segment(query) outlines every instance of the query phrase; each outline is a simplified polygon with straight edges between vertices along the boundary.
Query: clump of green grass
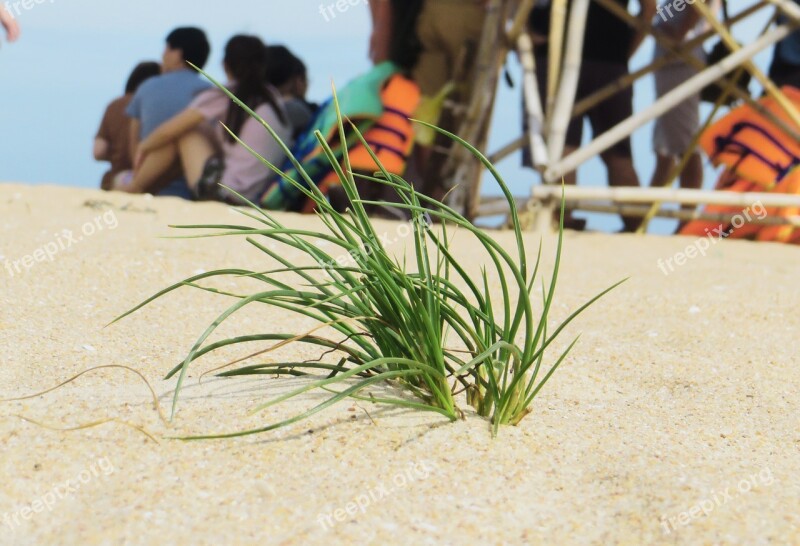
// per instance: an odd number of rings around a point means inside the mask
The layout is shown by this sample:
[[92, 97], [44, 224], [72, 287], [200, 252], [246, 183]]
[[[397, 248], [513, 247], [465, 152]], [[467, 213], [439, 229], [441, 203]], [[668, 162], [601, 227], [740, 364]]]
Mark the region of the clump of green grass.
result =
[[[330, 395], [321, 403], [289, 419], [258, 428], [201, 438], [235, 437], [269, 431], [305, 419], [347, 398], [440, 414], [454, 421], [463, 415], [455, 393], [465, 391], [467, 403], [489, 421], [494, 435], [501, 425], [516, 425], [531, 411], [531, 403], [575, 345], [577, 338], [550, 365], [545, 364], [546, 351], [574, 318], [617, 285], [608, 288], [574, 312], [552, 332], [547, 332], [547, 319], [554, 300], [563, 243], [563, 211], [554, 268], [547, 288], [541, 279], [543, 306], [537, 313], [530, 302], [540, 273], [541, 247], [534, 263], [529, 262], [513, 197], [499, 173], [478, 150], [455, 135], [431, 126], [467, 148], [493, 175], [510, 205], [515, 250], [512, 254], [454, 209], [416, 192], [412, 185], [382, 168], [372, 176], [353, 174], [346, 154], [342, 167], [320, 133], [316, 136], [336, 172], [351, 205], [345, 214], [334, 210], [284, 144], [284, 150], [303, 180], [294, 180], [261, 157], [262, 162], [314, 201], [324, 229], [298, 229], [285, 226], [273, 215], [251, 203], [249, 208], [237, 209], [252, 225], [199, 225], [175, 227], [205, 232], [198, 237], [240, 237], [280, 265], [271, 271], [259, 272], [243, 269], [224, 269], [197, 275], [164, 289], [121, 317], [117, 321], [174, 290], [186, 286], [229, 296], [236, 301], [209, 326], [180, 365], [171, 370], [166, 379], [178, 377], [172, 405], [173, 418], [189, 367], [200, 358], [221, 348], [259, 342], [308, 344], [339, 356], [337, 363], [313, 362], [271, 363], [245, 366], [217, 374], [224, 377], [259, 375], [308, 376], [309, 382], [254, 409], [254, 413], [316, 389]], [[357, 177], [393, 188], [400, 200], [399, 206], [411, 216], [414, 257], [398, 259], [386, 250], [364, 207], [378, 203], [361, 199], [356, 188]], [[270, 332], [252, 334], [206, 343], [217, 327], [246, 306], [265, 305], [307, 317], [320, 325], [312, 332], [289, 334]], [[484, 251], [488, 265], [476, 279], [450, 250], [452, 230], [468, 233]], [[226, 276], [249, 277], [262, 284], [264, 290], [248, 295], [225, 293], [198, 284], [207, 279]], [[402, 388], [407, 396], [375, 398], [367, 389], [385, 381]], [[285, 258], [285, 252], [270, 249], [269, 241], [302, 254], [315, 265], [299, 266]], [[214, 82], [278, 139], [266, 123], [218, 83]], [[500, 282], [500, 301], [492, 299], [490, 277]], [[345, 142], [345, 124], [337, 107], [340, 141]], [[340, 265], [335, 258], [345, 254], [352, 256], [351, 263]], [[297, 278], [293, 284], [277, 278], [290, 272]], [[332, 254], [319, 247], [320, 240], [335, 248]], [[325, 330], [336, 332], [335, 336], [314, 333]], [[435, 229], [430, 218], [440, 220]]]

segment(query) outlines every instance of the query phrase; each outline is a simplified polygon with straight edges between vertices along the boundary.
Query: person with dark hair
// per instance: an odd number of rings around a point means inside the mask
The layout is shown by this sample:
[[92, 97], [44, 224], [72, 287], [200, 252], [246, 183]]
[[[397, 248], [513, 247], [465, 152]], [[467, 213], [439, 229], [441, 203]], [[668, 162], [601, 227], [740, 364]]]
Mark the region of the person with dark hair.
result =
[[[137, 154], [135, 175], [129, 190], [133, 192], [147, 191], [171, 165], [178, 161], [183, 165], [184, 174], [197, 199], [213, 199], [237, 202], [233, 195], [222, 191], [219, 185], [223, 184], [249, 199], [256, 199], [266, 187], [273, 174], [223, 127], [222, 123], [260, 156], [275, 165], [280, 165], [284, 158], [283, 149], [256, 119], [252, 118], [220, 89], [212, 88], [203, 92], [194, 99], [185, 110], [161, 126], [140, 143]], [[287, 145], [291, 146], [291, 129], [282, 101], [265, 81], [266, 47], [257, 36], [236, 35], [227, 43], [223, 65], [228, 81], [227, 87], [245, 104], [266, 122]]]
[[140, 85], [150, 78], [160, 75], [162, 67], [156, 62], [142, 62], [136, 66], [130, 75], [126, 84], [124, 94], [110, 103], [106, 109], [99, 129], [94, 142], [94, 158], [98, 161], [108, 161], [111, 165], [109, 170], [104, 174], [101, 184], [101, 190], [111, 190], [114, 185], [114, 181], [123, 179], [132, 169], [132, 158], [129, 144], [130, 132], [130, 120], [125, 113], [127, 108]]
[[308, 127], [318, 109], [317, 105], [307, 102], [306, 97], [308, 86], [307, 70], [305, 64], [288, 49], [283, 45], [267, 47], [266, 74], [266, 81], [278, 91], [282, 96], [289, 120], [293, 128], [293, 135], [295, 139]]
[[[210, 88], [211, 84], [201, 77], [188, 63], [203, 69], [210, 53], [210, 46], [207, 37], [201, 29], [190, 27], [183, 27], [173, 30], [167, 37], [162, 62], [162, 75], [147, 81], [136, 92], [127, 109], [127, 115], [132, 119], [130, 140], [131, 156], [135, 158], [135, 151], [140, 141], [146, 139], [159, 127], [185, 109], [199, 93]], [[148, 190], [158, 195], [167, 196], [176, 196], [188, 199], [193, 199], [185, 180], [180, 179], [180, 165], [176, 163], [164, 171], [162, 178], [156, 181]], [[128, 191], [126, 187], [116, 188]]]
[[[210, 53], [210, 46], [207, 38], [204, 32], [200, 29], [192, 27], [182, 27], [174, 30], [166, 37], [167, 49], [165, 54], [170, 56], [171, 61], [176, 67], [185, 68], [185, 63], [190, 63], [199, 68], [203, 68], [208, 60]], [[165, 65], [167, 63], [165, 55]]]
[[4, 6], [0, 5], [0, 24], [5, 30], [7, 39], [9, 43], [15, 42], [19, 38], [20, 32], [19, 26], [14, 17], [8, 12]]

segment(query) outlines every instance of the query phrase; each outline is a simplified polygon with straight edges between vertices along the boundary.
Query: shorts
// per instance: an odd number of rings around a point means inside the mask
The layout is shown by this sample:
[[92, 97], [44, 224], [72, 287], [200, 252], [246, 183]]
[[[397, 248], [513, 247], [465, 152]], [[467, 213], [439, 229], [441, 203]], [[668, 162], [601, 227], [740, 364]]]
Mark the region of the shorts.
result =
[[[700, 124], [700, 93], [692, 95], [656, 120], [653, 135], [653, 149], [655, 153], [664, 156], [682, 156], [690, 147]], [[696, 69], [684, 63], [679, 62], [669, 64], [656, 71], [654, 75], [656, 94], [657, 99], [662, 97], [698, 73]]]
[[[631, 116], [633, 112], [633, 92], [630, 86], [594, 106], [582, 116], [574, 118], [570, 121], [567, 132], [566, 145], [578, 149], [582, 144], [583, 130], [583, 116], [588, 117], [594, 137], [599, 136]], [[582, 60], [575, 101], [576, 103], [591, 95], [598, 90], [629, 74], [627, 63], [589, 60]], [[536, 57], [537, 77], [540, 95], [546, 102], [548, 64], [547, 57]], [[627, 158], [632, 157], [630, 137], [626, 137], [615, 144], [604, 153]]]
[[464, 75], [457, 79], [471, 82], [485, 19], [485, 9], [481, 3], [460, 1], [430, 1], [425, 2], [417, 24], [417, 33], [422, 49], [417, 63], [413, 71], [413, 77], [421, 89], [423, 95], [429, 97], [435, 96], [448, 82], [458, 76], [459, 66], [465, 66], [469, 60], [470, 66]]

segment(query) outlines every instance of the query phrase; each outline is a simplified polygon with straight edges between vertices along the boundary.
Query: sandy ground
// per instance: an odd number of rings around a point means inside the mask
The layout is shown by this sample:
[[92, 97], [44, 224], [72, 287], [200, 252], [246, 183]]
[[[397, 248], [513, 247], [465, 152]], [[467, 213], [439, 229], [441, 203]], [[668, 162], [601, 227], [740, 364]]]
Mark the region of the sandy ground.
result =
[[[575, 351], [538, 398], [528, 419], [492, 439], [485, 421], [473, 415], [453, 424], [434, 416], [344, 403], [284, 430], [236, 440], [189, 443], [164, 439], [171, 434], [233, 431], [269, 423], [310, 406], [321, 395], [309, 395], [254, 417], [248, 413], [256, 404], [296, 384], [296, 380], [198, 380], [200, 374], [242, 354], [240, 350], [205, 358], [192, 370], [173, 425], [161, 424], [141, 379], [120, 369], [93, 372], [54, 392], [24, 402], [0, 403], [0, 544], [510, 544], [800, 544], [800, 393], [798, 248], [729, 241], [665, 275], [657, 265], [693, 243], [690, 239], [568, 234], [554, 320], [562, 318], [598, 291], [626, 276], [630, 281], [571, 325], [567, 337], [584, 334]], [[271, 264], [239, 239], [169, 240], [169, 224], [239, 221], [227, 207], [69, 189], [2, 184], [0, 192], [0, 368], [0, 399], [37, 393], [91, 367], [111, 364], [135, 367], [150, 380], [166, 405], [175, 383], [160, 381], [229, 302], [223, 297], [185, 289], [106, 329], [109, 320], [163, 287], [200, 271], [224, 267], [268, 269]], [[222, 327], [219, 336], [268, 331], [297, 331], [307, 325], [277, 310], [252, 309]], [[60, 432], [23, 420], [19, 416], [59, 429], [112, 418], [142, 427], [159, 442], [126, 425], [111, 423], [87, 430]], [[458, 237], [456, 251], [476, 274], [481, 261], [468, 237]], [[310, 225], [316, 219], [289, 215], [281, 217], [290, 225]], [[36, 249], [51, 249], [60, 244], [51, 261], [36, 261]], [[379, 228], [397, 239], [397, 224], [380, 223]], [[315, 352], [296, 348], [285, 354], [313, 358]], [[498, 232], [496, 238], [510, 247], [510, 233]], [[544, 266], [553, 264], [550, 240]], [[539, 236], [528, 235], [532, 251]]]

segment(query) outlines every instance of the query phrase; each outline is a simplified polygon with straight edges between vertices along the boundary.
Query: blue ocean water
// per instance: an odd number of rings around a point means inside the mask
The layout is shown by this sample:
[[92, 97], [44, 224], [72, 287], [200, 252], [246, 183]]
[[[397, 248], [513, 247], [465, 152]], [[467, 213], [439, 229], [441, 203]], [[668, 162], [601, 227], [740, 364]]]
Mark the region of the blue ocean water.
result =
[[[97, 188], [104, 166], [91, 159], [92, 141], [106, 103], [120, 94], [130, 69], [141, 60], [160, 60], [165, 35], [175, 26], [196, 25], [208, 31], [214, 51], [208, 67], [214, 76], [222, 77], [221, 50], [229, 36], [241, 32], [258, 34], [271, 44], [285, 43], [307, 62], [311, 79], [310, 99], [320, 100], [330, 95], [331, 81], [344, 82], [368, 68], [367, 49], [369, 18], [366, 2], [348, 4], [344, 10], [326, 9], [333, 2], [314, 0], [273, 1], [234, 0], [224, 3], [192, 0], [108, 2], [98, 0], [46, 0], [41, 3], [4, 3], [16, 13], [24, 34], [16, 44], [2, 44], [0, 52], [0, 180]], [[510, 70], [517, 88], [501, 88], [492, 130], [491, 147], [496, 148], [520, 135], [520, 72], [512, 61]], [[633, 140], [635, 162], [643, 184], [648, 184], [654, 163], [651, 147], [652, 124], [648, 124], [635, 133]], [[502, 162], [499, 169], [516, 194], [524, 195], [539, 178], [536, 173], [521, 168], [518, 154]], [[592, 160], [579, 170], [579, 184], [590, 186], [606, 185], [606, 171], [599, 160]], [[641, 111], [653, 102], [653, 82], [646, 78], [635, 86], [635, 108]], [[752, 40], [766, 23], [766, 17], [737, 27], [736, 35], [743, 43]], [[590, 215], [589, 228], [612, 231], [621, 227], [615, 216]], [[653, 44], [648, 42], [632, 61], [633, 68], [650, 62]], [[672, 227], [671, 221], [655, 222], [653, 232], [667, 233]], [[485, 194], [497, 194], [497, 185], [487, 179], [483, 186]], [[772, 54], [767, 50], [756, 59], [759, 66], [766, 67]], [[707, 166], [706, 188], [712, 186], [717, 175]], [[742, 0], [742, 7], [753, 3], [749, 0]]]

